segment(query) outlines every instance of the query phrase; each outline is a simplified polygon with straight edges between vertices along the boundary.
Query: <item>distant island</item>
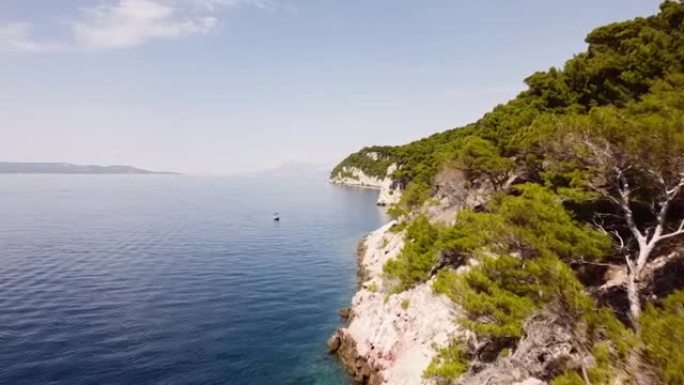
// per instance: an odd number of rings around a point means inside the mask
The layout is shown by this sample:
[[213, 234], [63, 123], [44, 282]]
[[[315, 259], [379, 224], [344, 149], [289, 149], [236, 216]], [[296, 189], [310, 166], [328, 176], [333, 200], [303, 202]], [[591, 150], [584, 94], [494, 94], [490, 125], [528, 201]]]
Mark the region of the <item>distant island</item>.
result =
[[0, 162], [0, 174], [179, 174], [172, 172], [159, 172], [136, 168], [131, 166], [123, 165], [100, 166], [96, 165], [79, 165], [67, 163], [14, 162]]

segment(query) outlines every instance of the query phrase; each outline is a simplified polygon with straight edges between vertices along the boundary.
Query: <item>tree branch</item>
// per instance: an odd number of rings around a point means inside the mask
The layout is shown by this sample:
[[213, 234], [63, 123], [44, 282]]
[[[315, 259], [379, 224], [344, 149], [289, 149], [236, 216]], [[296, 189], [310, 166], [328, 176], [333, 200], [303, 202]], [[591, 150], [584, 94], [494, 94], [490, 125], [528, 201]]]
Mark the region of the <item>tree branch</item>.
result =
[[[682, 187], [684, 187], [684, 174], [680, 174], [680, 180], [678, 184], [671, 189], [666, 189], [666, 195], [671, 197], [673, 198], [678, 194]], [[666, 186], [663, 180], [663, 185]]]
[[667, 215], [669, 208], [671, 202], [678, 193], [681, 188], [681, 181], [679, 186], [667, 191], [666, 186], [662, 185], [665, 190], [665, 199], [660, 203], [661, 207], [659, 212], [657, 216], [657, 223], [652, 239], [657, 241], [660, 237], [663, 231], [665, 224], [667, 220]]
[[625, 243], [623, 239], [620, 235], [618, 231], [616, 230], [615, 230], [612, 232], [619, 241], [620, 243], [620, 248], [621, 250], [625, 248]]
[[571, 265], [589, 265], [593, 266], [610, 267], [619, 267], [620, 265], [609, 263], [596, 262], [580, 260], [574, 260], [567, 262]]
[[654, 237], [655, 241], [655, 242], [659, 242], [663, 240], [678, 236], [684, 234], [684, 218], [680, 223], [680, 224], [677, 230], [667, 234], [661, 235], [656, 239]]
[[617, 187], [621, 199], [618, 203], [622, 210], [629, 229], [633, 234], [641, 246], [647, 242], [645, 237], [638, 228], [634, 219], [633, 213], [630, 206], [630, 199], [631, 191], [630, 186], [624, 174], [625, 170], [620, 169], [616, 167], [615, 170], [617, 173]]

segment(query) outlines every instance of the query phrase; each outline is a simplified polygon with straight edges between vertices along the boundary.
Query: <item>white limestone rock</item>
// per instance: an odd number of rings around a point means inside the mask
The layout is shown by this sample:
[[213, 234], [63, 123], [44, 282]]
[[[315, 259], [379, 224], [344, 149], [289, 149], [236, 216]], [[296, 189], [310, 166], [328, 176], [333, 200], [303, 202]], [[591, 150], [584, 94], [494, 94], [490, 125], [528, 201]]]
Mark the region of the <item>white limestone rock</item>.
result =
[[409, 385], [430, 384], [428, 380], [423, 379], [422, 374], [436, 354], [438, 349], [447, 345], [451, 339], [463, 335], [467, 332], [452, 321], [459, 316], [459, 311], [446, 297], [433, 293], [432, 282], [422, 283], [411, 289], [401, 293], [387, 296], [386, 282], [382, 279], [382, 269], [386, 261], [396, 257], [403, 246], [403, 234], [396, 234], [389, 231], [394, 221], [367, 236], [365, 241], [366, 249], [360, 257], [360, 267], [366, 280], [362, 283], [362, 287], [353, 298], [351, 308], [353, 317], [348, 326], [339, 331], [346, 338], [351, 338], [355, 343], [357, 355], [367, 362], [373, 370], [378, 371], [385, 385]]
[[371, 188], [380, 190], [377, 202], [378, 205], [385, 206], [398, 202], [401, 196], [401, 190], [394, 188], [394, 181], [389, 177], [397, 168], [396, 164], [393, 164], [388, 167], [386, 174], [388, 176], [382, 179], [367, 175], [361, 169], [354, 167], [343, 167], [341, 172], [329, 180], [333, 184]]

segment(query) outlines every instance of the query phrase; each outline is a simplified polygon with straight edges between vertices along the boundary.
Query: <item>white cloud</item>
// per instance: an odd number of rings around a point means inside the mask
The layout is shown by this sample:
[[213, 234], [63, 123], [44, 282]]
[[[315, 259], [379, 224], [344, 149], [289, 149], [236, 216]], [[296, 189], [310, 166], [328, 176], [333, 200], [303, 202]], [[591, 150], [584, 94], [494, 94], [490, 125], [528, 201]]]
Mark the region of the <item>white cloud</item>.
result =
[[84, 19], [72, 24], [73, 37], [77, 46], [90, 50], [122, 48], [136, 46], [157, 38], [167, 38], [180, 37], [195, 34], [205, 34], [211, 31], [215, 26], [217, 21], [216, 17], [206, 16], [202, 17], [198, 16], [179, 17], [171, 6], [150, 0], [120, 0], [117, 4], [102, 6], [84, 11], [85, 15]]
[[196, 5], [202, 8], [210, 10], [214, 10], [221, 7], [230, 7], [247, 6], [251, 6], [262, 9], [268, 9], [270, 10], [274, 8], [273, 0], [185, 0], [192, 2]]
[[37, 42], [31, 38], [32, 26], [27, 23], [20, 23], [11, 23], [4, 26], [0, 26], [0, 52], [7, 51], [41, 52], [64, 50], [66, 47], [59, 43]]
[[193, 35], [210, 33], [217, 26], [218, 20], [217, 14], [220, 8], [248, 5], [266, 9], [270, 9], [272, 5], [270, 0], [116, 0], [91, 8], [82, 9], [80, 15], [76, 20], [67, 23], [71, 38], [66, 42], [44, 42], [35, 38], [32, 33], [32, 25], [25, 23], [13, 23], [0, 27], [0, 51], [46, 52], [51, 51], [92, 51], [125, 48], [139, 46], [156, 39], [178, 38]]

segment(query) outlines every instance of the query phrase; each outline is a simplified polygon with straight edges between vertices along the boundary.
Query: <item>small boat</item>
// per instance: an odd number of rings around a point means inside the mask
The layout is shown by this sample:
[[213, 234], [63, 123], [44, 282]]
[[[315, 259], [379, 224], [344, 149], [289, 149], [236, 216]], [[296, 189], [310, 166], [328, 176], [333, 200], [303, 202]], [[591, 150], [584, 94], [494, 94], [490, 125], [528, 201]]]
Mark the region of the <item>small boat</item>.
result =
[[280, 221], [280, 217], [279, 212], [278, 214], [277, 212], [273, 214], [273, 220], [276, 221]]

